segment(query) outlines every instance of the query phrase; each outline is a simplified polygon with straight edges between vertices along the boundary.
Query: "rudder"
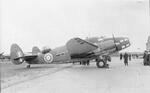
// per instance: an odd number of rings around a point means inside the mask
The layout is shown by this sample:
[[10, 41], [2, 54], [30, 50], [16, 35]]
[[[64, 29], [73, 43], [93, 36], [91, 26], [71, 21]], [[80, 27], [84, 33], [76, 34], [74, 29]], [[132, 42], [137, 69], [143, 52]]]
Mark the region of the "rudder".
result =
[[12, 44], [11, 47], [10, 52], [10, 56], [12, 63], [16, 64], [17, 65], [23, 63], [24, 59], [23, 56], [24, 58], [24, 54], [20, 47], [16, 44]]

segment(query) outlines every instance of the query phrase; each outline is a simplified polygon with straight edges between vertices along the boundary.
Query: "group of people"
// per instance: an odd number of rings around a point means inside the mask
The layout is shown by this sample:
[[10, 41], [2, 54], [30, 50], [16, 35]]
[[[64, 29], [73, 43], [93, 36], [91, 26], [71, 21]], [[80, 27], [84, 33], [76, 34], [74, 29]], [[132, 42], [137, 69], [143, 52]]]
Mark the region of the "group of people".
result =
[[143, 64], [146, 65], [150, 65], [150, 51], [145, 51], [143, 57], [144, 61], [143, 59]]
[[131, 62], [131, 54], [125, 53], [124, 56], [121, 52], [120, 56], [120, 60], [124, 59], [124, 62], [125, 66], [128, 66], [128, 61], [130, 60]]

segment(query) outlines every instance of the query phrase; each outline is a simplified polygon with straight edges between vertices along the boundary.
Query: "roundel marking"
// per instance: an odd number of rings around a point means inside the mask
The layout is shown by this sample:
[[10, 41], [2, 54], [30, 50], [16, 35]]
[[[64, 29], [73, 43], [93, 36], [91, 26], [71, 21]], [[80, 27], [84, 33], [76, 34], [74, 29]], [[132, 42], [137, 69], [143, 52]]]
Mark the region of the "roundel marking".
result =
[[50, 53], [48, 53], [44, 55], [44, 60], [49, 63], [51, 63], [53, 60], [53, 55]]

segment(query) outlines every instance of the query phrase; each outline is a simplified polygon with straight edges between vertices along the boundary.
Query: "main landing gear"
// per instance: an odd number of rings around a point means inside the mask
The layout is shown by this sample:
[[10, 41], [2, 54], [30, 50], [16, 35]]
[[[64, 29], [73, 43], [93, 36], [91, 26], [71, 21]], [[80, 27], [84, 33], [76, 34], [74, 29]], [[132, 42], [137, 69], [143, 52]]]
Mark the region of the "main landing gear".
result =
[[105, 63], [102, 59], [101, 61], [97, 61], [96, 64], [98, 68], [104, 68], [105, 67]]
[[80, 65], [85, 65], [89, 66], [90, 65], [90, 61], [88, 60], [84, 61], [82, 61], [81, 60]]
[[101, 59], [99, 56], [96, 60], [96, 64], [98, 68], [109, 68], [109, 65], [107, 64], [107, 60]]

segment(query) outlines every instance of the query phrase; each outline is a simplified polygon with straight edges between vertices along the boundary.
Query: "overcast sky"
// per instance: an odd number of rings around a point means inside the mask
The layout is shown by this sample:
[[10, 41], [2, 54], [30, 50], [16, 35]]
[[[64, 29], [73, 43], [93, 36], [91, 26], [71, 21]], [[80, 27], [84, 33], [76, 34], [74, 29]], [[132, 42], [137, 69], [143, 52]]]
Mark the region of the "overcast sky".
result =
[[146, 46], [146, 42], [150, 33], [150, 20], [149, 5], [148, 0], [1, 0], [1, 29], [0, 36], [1, 34], [0, 40], [0, 44], [1, 52], [3, 51], [9, 54], [10, 47], [12, 43], [16, 43], [26, 52], [31, 50], [34, 45], [39, 46], [40, 49], [44, 46], [49, 46], [52, 48], [58, 47], [65, 44], [68, 40], [74, 37], [79, 37], [81, 38], [97, 36], [102, 36], [111, 37], [113, 32], [115, 36], [124, 36], [129, 38], [133, 46], [124, 51], [141, 51], [145, 50]]

